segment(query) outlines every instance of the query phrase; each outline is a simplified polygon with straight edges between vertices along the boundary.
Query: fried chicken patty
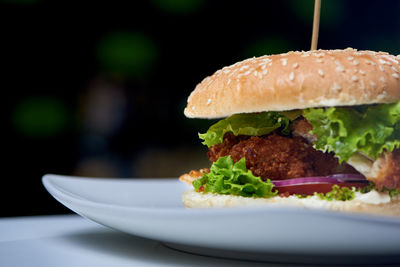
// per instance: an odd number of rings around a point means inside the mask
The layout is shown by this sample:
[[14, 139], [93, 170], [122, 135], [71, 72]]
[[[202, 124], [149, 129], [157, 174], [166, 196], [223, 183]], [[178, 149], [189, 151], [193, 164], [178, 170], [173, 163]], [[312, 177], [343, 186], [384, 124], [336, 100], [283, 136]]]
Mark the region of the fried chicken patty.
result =
[[255, 136], [251, 137], [247, 136], [236, 136], [228, 132], [224, 137], [223, 142], [210, 147], [207, 155], [212, 163], [220, 157], [230, 155], [235, 163], [245, 156], [247, 168], [255, 175], [260, 176], [263, 180], [267, 179], [276, 180], [288, 179], [300, 177], [323, 176], [340, 173], [359, 173], [348, 164], [339, 164], [337, 159], [332, 155], [315, 150], [309, 142], [304, 138], [300, 136], [288, 137], [279, 135], [275, 133], [268, 135], [259, 137]]

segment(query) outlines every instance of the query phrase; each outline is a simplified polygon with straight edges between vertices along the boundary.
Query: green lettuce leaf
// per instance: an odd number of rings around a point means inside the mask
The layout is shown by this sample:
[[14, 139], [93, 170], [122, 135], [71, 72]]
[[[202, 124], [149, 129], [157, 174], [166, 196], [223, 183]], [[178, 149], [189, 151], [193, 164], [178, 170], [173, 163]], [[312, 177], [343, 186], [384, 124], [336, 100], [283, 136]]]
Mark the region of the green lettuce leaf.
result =
[[377, 190], [376, 191], [385, 193], [386, 192], [390, 194], [388, 195], [392, 198], [391, 199], [395, 197], [400, 195], [400, 189], [395, 188], [391, 189], [390, 189], [386, 187], [381, 188], [383, 189], [378, 189], [373, 182], [369, 182], [371, 183], [367, 186], [362, 188], [360, 188], [356, 191], [363, 193], [367, 193], [373, 190]]
[[375, 159], [384, 151], [390, 152], [400, 146], [400, 102], [392, 104], [385, 104], [365, 106], [336, 108], [337, 107], [309, 109], [303, 111], [303, 115], [313, 126], [312, 133], [317, 136], [317, 140], [314, 147], [319, 150], [331, 152], [333, 151], [338, 158], [340, 162], [346, 161], [355, 153], [359, 152], [370, 158]]
[[279, 129], [282, 134], [288, 135], [290, 133], [289, 126], [291, 120], [281, 113], [277, 112], [264, 112], [258, 113], [235, 114], [212, 125], [207, 132], [203, 134], [199, 134], [199, 136], [204, 142], [202, 143], [209, 147], [223, 142], [224, 133], [230, 132], [237, 136], [238, 135], [259, 136], [268, 134], [278, 129]]
[[384, 187], [382, 190], [382, 192], [388, 192], [391, 198], [392, 198], [396, 197], [400, 195], [400, 189], [395, 188], [391, 189]]
[[353, 200], [355, 197], [355, 191], [347, 187], [339, 187], [338, 185], [334, 185], [331, 191], [326, 193], [314, 193], [314, 195], [318, 196], [320, 199], [325, 200], [331, 201], [334, 200], [344, 201]]
[[193, 185], [196, 191], [199, 191], [200, 187], [204, 185], [204, 192], [223, 194], [236, 195], [246, 197], [261, 197], [268, 198], [277, 195], [277, 191], [273, 191], [274, 186], [269, 179], [265, 182], [259, 177], [254, 176], [251, 171], [246, 169], [246, 163], [245, 158], [243, 158], [234, 164], [230, 156], [221, 157], [210, 167], [210, 172], [205, 174], [202, 178], [193, 181]]

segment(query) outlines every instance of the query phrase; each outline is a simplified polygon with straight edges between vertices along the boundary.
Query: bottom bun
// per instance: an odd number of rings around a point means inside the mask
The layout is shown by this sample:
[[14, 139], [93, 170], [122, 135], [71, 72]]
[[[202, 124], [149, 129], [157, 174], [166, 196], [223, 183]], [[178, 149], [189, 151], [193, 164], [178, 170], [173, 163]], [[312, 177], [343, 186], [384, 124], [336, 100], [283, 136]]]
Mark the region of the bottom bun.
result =
[[346, 212], [351, 212], [386, 215], [395, 216], [400, 216], [400, 198], [398, 197], [391, 199], [389, 195], [385, 193], [378, 193], [377, 191], [373, 191], [364, 194], [356, 193], [356, 197], [352, 200], [348, 201], [339, 201], [335, 200], [329, 201], [320, 199], [316, 196], [311, 196], [307, 198], [299, 198], [295, 196], [283, 197], [278, 196], [270, 198], [255, 198], [207, 193], [201, 193], [195, 192], [192, 188], [183, 193], [182, 198], [183, 204], [189, 208], [213, 208], [236, 207], [245, 207], [276, 206], [285, 206], [298, 207], [308, 209], [319, 209]]

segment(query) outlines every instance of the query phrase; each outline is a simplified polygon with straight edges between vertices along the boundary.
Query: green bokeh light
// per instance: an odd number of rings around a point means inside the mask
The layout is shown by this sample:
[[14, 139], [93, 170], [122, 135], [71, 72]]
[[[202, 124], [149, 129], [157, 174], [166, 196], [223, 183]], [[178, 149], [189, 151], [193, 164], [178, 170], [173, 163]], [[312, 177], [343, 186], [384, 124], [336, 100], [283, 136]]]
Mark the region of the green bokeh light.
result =
[[36, 97], [32, 98], [28, 98], [23, 100], [16, 106], [12, 115], [12, 119], [15, 127], [21, 134], [31, 137], [50, 137], [61, 133], [66, 127], [68, 123], [68, 113], [64, 104], [59, 100], [55, 98], [45, 97]]
[[196, 11], [204, 5], [205, 1], [206, 0], [152, 0], [153, 4], [163, 11], [170, 13], [179, 14], [183, 14], [192, 13]]
[[269, 55], [283, 53], [287, 52], [291, 50], [298, 50], [298, 46], [297, 48], [294, 43], [278, 37], [267, 37], [269, 38], [264, 38], [253, 42], [245, 49], [244, 54], [245, 57], [251, 57], [256, 56]]
[[138, 78], [142, 77], [148, 74], [155, 62], [157, 57], [157, 48], [153, 41], [145, 35], [137, 32], [113, 32], [103, 38], [98, 45], [97, 50], [97, 57], [105, 71], [109, 72], [111, 74], [121, 75], [130, 77], [131, 76]]

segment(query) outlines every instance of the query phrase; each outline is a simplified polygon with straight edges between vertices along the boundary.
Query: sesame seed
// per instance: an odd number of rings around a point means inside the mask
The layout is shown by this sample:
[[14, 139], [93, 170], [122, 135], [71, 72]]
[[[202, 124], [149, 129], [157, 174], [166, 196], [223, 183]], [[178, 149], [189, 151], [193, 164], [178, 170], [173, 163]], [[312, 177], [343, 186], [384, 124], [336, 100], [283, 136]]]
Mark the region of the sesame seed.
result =
[[281, 59], [280, 59], [282, 63], [282, 66], [286, 66], [287, 64], [287, 58], [283, 58]]
[[266, 67], [265, 63], [264, 65], [262, 65], [261, 69], [265, 69]]
[[394, 78], [399, 79], [399, 74], [395, 73], [392, 74], [392, 75]]
[[342, 64], [337, 60], [335, 60], [334, 63], [338, 66], [342, 66]]
[[384, 69], [382, 65], [379, 65], [379, 67], [380, 71], [384, 72]]
[[223, 72], [226, 74], [230, 73], [232, 71], [229, 69], [225, 69]]
[[298, 63], [294, 63], [292, 66], [294, 69], [298, 68], [299, 64]]
[[239, 70], [242, 71], [249, 68], [249, 66], [247, 65], [242, 66]]
[[238, 83], [236, 87], [237, 91], [239, 92], [241, 90], [240, 83]]
[[366, 72], [362, 70], [359, 70], [359, 73], [363, 75], [366, 75]]
[[211, 99], [208, 99], [206, 105], [209, 105], [211, 103]]
[[294, 79], [294, 72], [291, 72], [289, 75], [289, 78], [292, 82]]
[[252, 71], [250, 70], [246, 71], [244, 74], [245, 76], [249, 75]]
[[333, 92], [337, 92], [341, 90], [342, 89], [341, 86], [340, 86], [335, 82], [331, 88], [331, 89]]
[[259, 72], [255, 71], [253, 72], [254, 76], [257, 76], [259, 74], [257, 73]]
[[268, 73], [268, 70], [266, 69], [262, 71], [262, 74], [265, 75]]
[[318, 57], [323, 57], [325, 55], [322, 51], [321, 53], [312, 53], [313, 56]]
[[382, 76], [380, 79], [380, 81], [385, 82], [385, 78]]
[[318, 63], [323, 63], [323, 60], [319, 58], [315, 61]]
[[366, 64], [370, 65], [374, 65], [372, 66], [376, 65], [376, 63], [370, 60], [366, 60]]
[[398, 69], [397, 69], [393, 66], [392, 65], [392, 70], [396, 72], [397, 74], [399, 72]]
[[324, 75], [324, 73], [322, 69], [318, 69], [318, 71], [317, 71], [320, 76], [323, 77]]
[[356, 82], [357, 80], [358, 82], [358, 77], [356, 76], [352, 76], [352, 80]]
[[377, 86], [377, 84], [375, 82], [371, 81], [370, 83], [373, 88], [376, 88]]
[[379, 63], [382, 64], [386, 64], [386, 61], [385, 60], [379, 59]]
[[355, 58], [351, 56], [347, 58], [349, 61], [355, 60], [353, 59]]
[[392, 56], [384, 56], [388, 61], [395, 64], [399, 64], [398, 60], [396, 58]]
[[380, 100], [384, 98], [385, 96], [385, 94], [379, 94], [377, 97], [378, 100]]
[[336, 71], [340, 72], [344, 72], [344, 68], [341, 66], [337, 66], [336, 69]]
[[359, 61], [355, 60], [351, 63], [354, 65], [358, 65], [359, 63]]
[[388, 61], [384, 61], [386, 60], [379, 59], [379, 61], [381, 64], [385, 64], [386, 65], [392, 66], [392, 64]]

